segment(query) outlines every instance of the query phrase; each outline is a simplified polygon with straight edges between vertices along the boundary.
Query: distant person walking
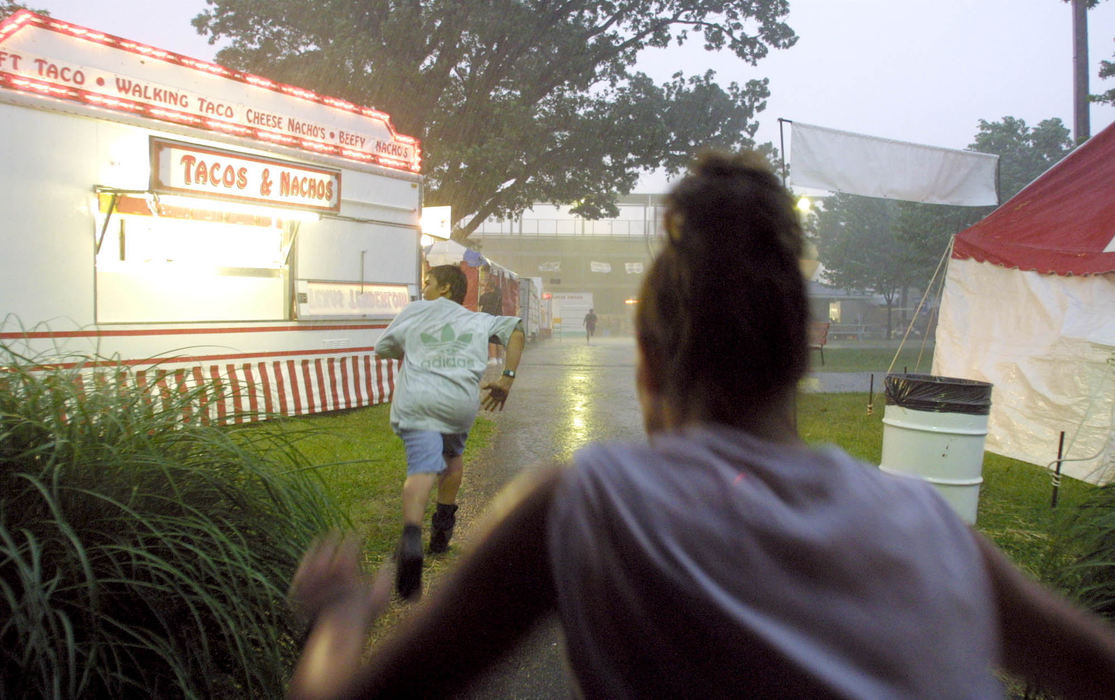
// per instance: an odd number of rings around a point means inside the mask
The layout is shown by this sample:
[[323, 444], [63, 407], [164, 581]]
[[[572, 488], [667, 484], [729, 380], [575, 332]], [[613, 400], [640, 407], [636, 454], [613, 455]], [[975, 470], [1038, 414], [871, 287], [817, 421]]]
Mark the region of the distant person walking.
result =
[[586, 342], [591, 343], [591, 338], [595, 332], [597, 320], [597, 316], [591, 308], [584, 318], [583, 323], [586, 330]]
[[[396, 587], [401, 597], [409, 599], [420, 596], [423, 559], [421, 526], [431, 490], [437, 484], [437, 506], [432, 518], [429, 551], [436, 554], [446, 551], [456, 522], [456, 499], [463, 476], [463, 448], [481, 403], [486, 410], [502, 409], [512, 385], [525, 340], [520, 318], [473, 312], [461, 306], [467, 289], [467, 278], [457, 266], [447, 265], [430, 268], [425, 281], [422, 299], [405, 307], [388, 327], [375, 347], [376, 355], [403, 360], [390, 408], [390, 425], [404, 442], [408, 472], [403, 488], [403, 532], [398, 546]], [[507, 365], [498, 381], [483, 386], [489, 393], [480, 401], [480, 384], [486, 365], [487, 348], [492, 337], [508, 347]]]

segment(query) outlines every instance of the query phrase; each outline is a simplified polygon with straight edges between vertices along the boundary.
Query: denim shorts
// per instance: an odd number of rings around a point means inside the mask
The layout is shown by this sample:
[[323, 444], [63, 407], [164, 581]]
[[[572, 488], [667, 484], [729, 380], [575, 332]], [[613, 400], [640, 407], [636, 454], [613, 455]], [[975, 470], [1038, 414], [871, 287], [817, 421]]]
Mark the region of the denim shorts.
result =
[[445, 458], [462, 455], [469, 432], [444, 434], [426, 430], [399, 430], [398, 434], [404, 443], [407, 462], [407, 474], [442, 473], [446, 468]]

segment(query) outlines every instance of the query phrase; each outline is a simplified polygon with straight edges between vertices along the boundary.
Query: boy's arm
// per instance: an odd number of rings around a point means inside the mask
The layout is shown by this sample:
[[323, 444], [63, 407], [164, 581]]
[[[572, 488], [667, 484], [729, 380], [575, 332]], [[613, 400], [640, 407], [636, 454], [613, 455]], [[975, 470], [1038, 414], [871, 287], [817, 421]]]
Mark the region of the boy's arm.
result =
[[515, 373], [519, 365], [525, 343], [525, 335], [521, 322], [513, 330], [507, 345], [507, 352], [504, 367], [504, 372], [497, 381], [485, 385], [481, 388], [490, 392], [483, 398], [482, 405], [485, 410], [502, 410], [514, 381], [514, 376], [507, 376], [506, 371]]
[[1008, 672], [1071, 698], [1111, 698], [1115, 684], [1115, 630], [1101, 619], [1071, 605], [1026, 577], [993, 544], [980, 534], [974, 533], [992, 582], [997, 603], [1001, 628], [1003, 666]]
[[419, 308], [418, 302], [413, 302], [402, 310], [390, 323], [376, 344], [374, 349], [376, 356], [397, 359], [402, 359], [405, 350], [402, 341], [405, 325], [415, 309]]
[[403, 355], [402, 347], [394, 336], [389, 336], [385, 333], [376, 344], [374, 348], [375, 354], [380, 357], [395, 359], [401, 359]]

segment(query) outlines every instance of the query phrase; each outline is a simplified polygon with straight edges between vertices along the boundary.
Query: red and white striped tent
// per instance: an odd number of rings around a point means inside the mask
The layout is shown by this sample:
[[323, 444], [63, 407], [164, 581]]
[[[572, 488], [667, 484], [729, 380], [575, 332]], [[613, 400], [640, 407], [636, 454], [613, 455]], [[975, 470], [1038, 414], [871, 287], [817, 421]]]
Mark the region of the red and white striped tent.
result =
[[1113, 124], [1089, 140], [981, 221], [956, 236], [946, 278], [936, 339], [933, 374], [986, 381], [994, 384], [986, 447], [993, 452], [1043, 466], [1056, 460], [1060, 433], [1064, 431], [1066, 448], [1062, 473], [1098, 484], [1115, 479], [1115, 192], [1115, 128]]

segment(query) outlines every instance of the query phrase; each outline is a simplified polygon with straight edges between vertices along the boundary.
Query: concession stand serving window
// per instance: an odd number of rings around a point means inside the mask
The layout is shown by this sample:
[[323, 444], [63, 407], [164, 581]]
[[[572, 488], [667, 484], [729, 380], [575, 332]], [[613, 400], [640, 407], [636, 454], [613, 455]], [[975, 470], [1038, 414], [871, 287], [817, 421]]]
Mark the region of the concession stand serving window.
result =
[[339, 209], [341, 174], [336, 170], [260, 157], [152, 137], [150, 141], [151, 189], [138, 192], [99, 187], [96, 241], [96, 311], [98, 323], [237, 321], [289, 320], [293, 312], [294, 247], [300, 233], [319, 225], [320, 214]]

